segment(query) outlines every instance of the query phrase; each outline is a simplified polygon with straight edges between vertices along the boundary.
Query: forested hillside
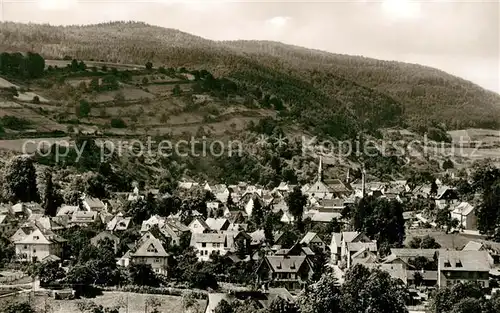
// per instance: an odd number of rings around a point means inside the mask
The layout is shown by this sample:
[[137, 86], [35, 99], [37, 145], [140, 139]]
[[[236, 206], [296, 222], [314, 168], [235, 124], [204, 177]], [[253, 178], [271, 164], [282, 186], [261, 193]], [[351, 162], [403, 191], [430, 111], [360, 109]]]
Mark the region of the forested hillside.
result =
[[435, 69], [418, 65], [371, 59], [357, 56], [339, 55], [272, 42], [252, 41], [215, 42], [175, 30], [152, 26], [142, 23], [125, 23], [118, 22], [88, 26], [55, 27], [46, 25], [0, 23], [0, 51], [35, 51], [47, 58], [62, 58], [66, 56], [86, 60], [102, 60], [110, 62], [144, 64], [148, 61], [159, 66], [195, 69], [206, 69], [218, 76], [222, 76], [236, 81], [240, 90], [250, 100], [262, 101], [264, 97], [282, 99], [286, 109], [282, 113], [284, 120], [302, 125], [306, 130], [339, 138], [348, 138], [360, 131], [373, 132], [382, 127], [408, 127], [423, 133], [431, 130], [445, 130], [471, 127], [500, 128], [500, 96], [469, 82]]

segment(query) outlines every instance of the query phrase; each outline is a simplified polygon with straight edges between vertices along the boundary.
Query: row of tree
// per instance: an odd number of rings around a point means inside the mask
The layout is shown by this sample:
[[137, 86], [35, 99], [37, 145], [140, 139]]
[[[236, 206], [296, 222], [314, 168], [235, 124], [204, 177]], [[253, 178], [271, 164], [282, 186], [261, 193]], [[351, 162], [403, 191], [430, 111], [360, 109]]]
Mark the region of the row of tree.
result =
[[16, 53], [10, 53], [4, 52], [0, 54], [0, 74], [6, 75], [18, 78], [38, 78], [43, 76], [45, 67], [45, 62], [44, 58], [37, 53], [27, 52], [29, 53], [23, 54], [18, 52]]

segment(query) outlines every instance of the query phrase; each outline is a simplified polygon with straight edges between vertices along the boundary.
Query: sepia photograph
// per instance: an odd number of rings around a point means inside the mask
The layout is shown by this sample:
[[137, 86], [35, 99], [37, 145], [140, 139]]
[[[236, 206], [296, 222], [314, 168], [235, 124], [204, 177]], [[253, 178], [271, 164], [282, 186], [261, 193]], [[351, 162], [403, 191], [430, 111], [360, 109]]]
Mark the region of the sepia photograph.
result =
[[500, 0], [0, 0], [0, 313], [500, 313]]

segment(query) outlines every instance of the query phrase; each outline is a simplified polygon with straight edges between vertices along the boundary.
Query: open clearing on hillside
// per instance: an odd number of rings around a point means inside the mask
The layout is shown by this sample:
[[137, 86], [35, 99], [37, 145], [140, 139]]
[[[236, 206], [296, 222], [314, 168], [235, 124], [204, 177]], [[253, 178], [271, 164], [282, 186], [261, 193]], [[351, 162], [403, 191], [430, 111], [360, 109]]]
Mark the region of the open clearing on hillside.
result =
[[119, 93], [123, 94], [125, 100], [131, 100], [150, 99], [154, 99], [155, 97], [154, 95], [138, 88], [127, 86], [117, 91], [112, 91], [102, 92], [97, 94], [95, 99], [92, 99], [90, 95], [86, 95], [88, 100], [92, 102], [98, 102], [96, 103], [105, 102], [109, 102], [114, 101], [116, 97]]
[[0, 109], [13, 108], [20, 108], [23, 107], [19, 104], [12, 101], [0, 101]]
[[448, 132], [452, 138], [453, 141], [460, 142], [460, 141], [464, 142], [471, 141], [500, 142], [500, 130], [480, 129], [467, 129], [463, 130], [457, 130]]
[[[143, 69], [144, 65], [129, 64], [113, 63], [107, 62], [91, 61], [83, 60], [83, 61], [87, 66], [88, 67], [92, 67], [94, 66], [99, 68], [103, 66], [105, 66], [109, 69], [111, 68], [115, 68], [119, 70], [124, 70], [129, 69], [127, 70], [136, 69]], [[45, 60], [45, 64], [46, 68], [49, 66], [56, 66], [60, 68], [66, 67], [67, 65], [71, 63], [71, 61], [69, 60]]]
[[486, 244], [497, 246], [495, 247], [500, 248], [500, 243], [496, 243], [489, 241], [485, 240], [483, 236], [478, 236], [470, 235], [462, 233], [454, 234], [447, 234], [443, 231], [432, 229], [419, 229], [415, 230], [407, 230], [405, 244], [408, 244], [412, 238], [417, 237], [422, 237], [428, 235], [432, 237], [440, 244], [443, 249], [457, 249], [461, 250], [469, 241], [474, 241], [488, 243]]
[[4, 79], [0, 77], [0, 88], [8, 88], [13, 87], [17, 88], [17, 86]]
[[32, 123], [30, 129], [35, 129], [42, 132], [53, 131], [57, 130], [64, 131], [66, 127], [52, 120], [47, 117], [36, 112], [30, 109], [22, 107], [23, 108], [0, 109], [0, 117], [5, 116], [14, 116], [21, 119], [26, 119]]
[[65, 143], [69, 142], [70, 138], [68, 137], [63, 137], [59, 138], [37, 138], [31, 139], [31, 138], [11, 140], [0, 140], [0, 148], [3, 149], [23, 153], [32, 153], [36, 152], [38, 147], [48, 147], [55, 143]]
[[[119, 309], [119, 313], [144, 313], [146, 308], [145, 304], [147, 299], [152, 298], [158, 299], [163, 304], [159, 308], [159, 312], [170, 313], [184, 313], [182, 305], [182, 297], [165, 295], [155, 295], [120, 292], [104, 292], [104, 294], [93, 299], [71, 300], [55, 300], [52, 298], [45, 296], [36, 296], [33, 303], [36, 308], [41, 308], [50, 307], [50, 312], [57, 313], [79, 313], [81, 312], [77, 307], [78, 302], [91, 302], [105, 307], [124, 306]], [[24, 294], [12, 298], [9, 300], [14, 300], [25, 301], [29, 300], [28, 295]], [[200, 309], [204, 311], [206, 305], [206, 301], [199, 300]], [[128, 302], [128, 311], [126, 306]], [[149, 307], [148, 313], [151, 309]]]
[[18, 92], [19, 95], [15, 97], [16, 100], [24, 102], [32, 102], [34, 97], [37, 96], [38, 96], [40, 102], [45, 103], [49, 102], [50, 101], [41, 96], [35, 93], [31, 92]]

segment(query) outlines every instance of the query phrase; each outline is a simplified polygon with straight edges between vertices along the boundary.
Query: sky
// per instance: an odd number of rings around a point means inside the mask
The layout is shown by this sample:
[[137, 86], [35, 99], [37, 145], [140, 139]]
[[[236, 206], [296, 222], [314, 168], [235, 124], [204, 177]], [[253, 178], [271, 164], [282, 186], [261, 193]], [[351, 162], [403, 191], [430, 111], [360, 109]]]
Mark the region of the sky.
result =
[[337, 53], [359, 55], [381, 59], [423, 64], [437, 68], [472, 81], [485, 88], [500, 93], [500, 0], [481, 1], [441, 0], [387, 0], [373, 1], [367, 0], [323, 1], [239, 0], [94, 0], [0, 0], [0, 18], [5, 21], [44, 23], [58, 25], [85, 24], [121, 20], [143, 21], [155, 25], [177, 29], [214, 40], [234, 40], [241, 39], [272, 40]]

